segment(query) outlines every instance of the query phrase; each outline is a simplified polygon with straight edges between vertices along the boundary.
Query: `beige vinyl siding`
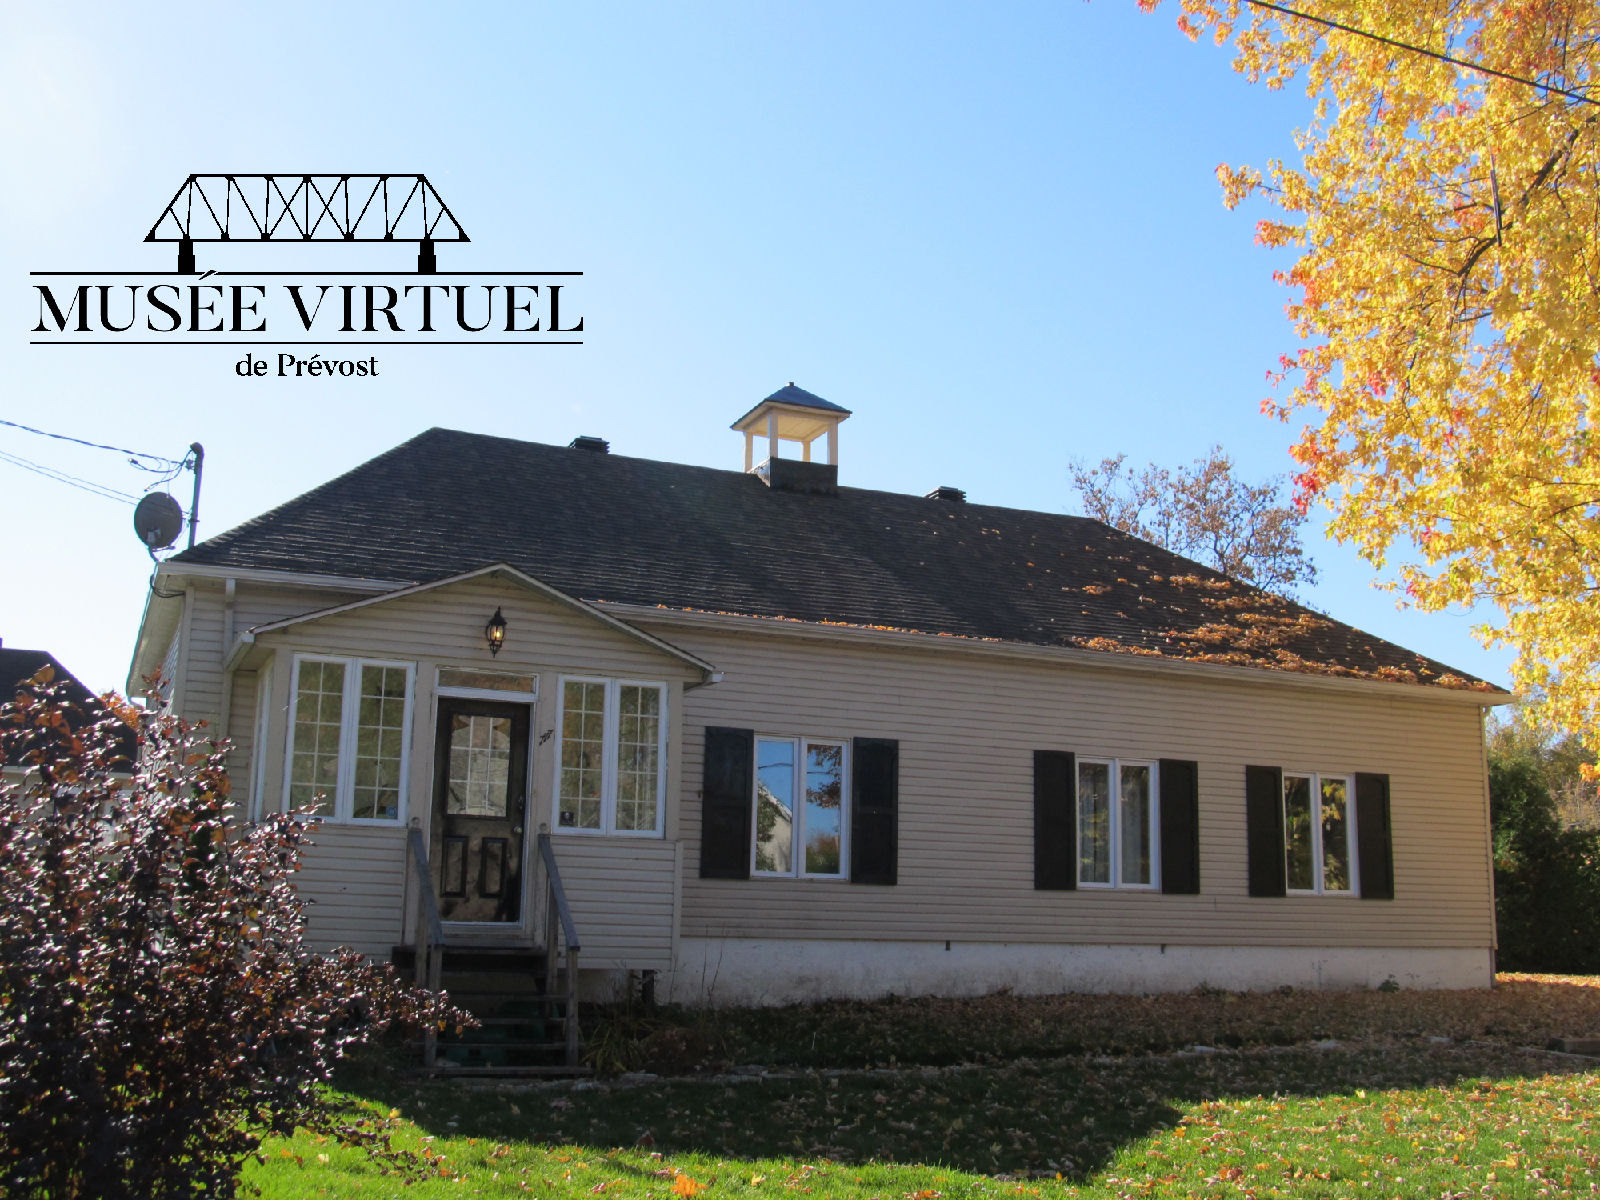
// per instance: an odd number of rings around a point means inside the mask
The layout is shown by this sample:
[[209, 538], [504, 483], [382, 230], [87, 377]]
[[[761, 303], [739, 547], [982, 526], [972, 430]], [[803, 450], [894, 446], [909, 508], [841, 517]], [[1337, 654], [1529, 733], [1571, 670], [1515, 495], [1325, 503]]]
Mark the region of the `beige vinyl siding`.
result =
[[[667, 829], [673, 831], [682, 682], [698, 679], [698, 672], [618, 631], [512, 583], [480, 578], [264, 633], [256, 645], [274, 653], [274, 714], [264, 773], [268, 807], [281, 806], [287, 711], [295, 653], [416, 663], [405, 821], [417, 816], [426, 835], [431, 820], [435, 723], [435, 670], [441, 665], [537, 674], [541, 693], [533, 714], [532, 779], [526, 828], [530, 841], [550, 819], [556, 738], [540, 743], [540, 735], [554, 729], [558, 678], [563, 672], [666, 682], [669, 721]], [[575, 911], [587, 966], [670, 967], [673, 930], [674, 850], [669, 840], [557, 835], [557, 861]], [[318, 834], [299, 886], [316, 901], [311, 932], [319, 948], [348, 943], [374, 955], [405, 939], [400, 930], [412, 920], [405, 908], [406, 849], [404, 828], [325, 824]], [[505, 646], [496, 658], [487, 650], [482, 628], [498, 606], [509, 623]]]
[[359, 827], [327, 823], [316, 829], [295, 884], [302, 897], [309, 901], [307, 934], [315, 949], [326, 951], [338, 946], [349, 946], [374, 958], [387, 959], [393, 946], [403, 943], [406, 831], [400, 828]]
[[[1492, 936], [1478, 708], [1426, 700], [1397, 685], [1391, 698], [1280, 686], [1264, 671], [1259, 683], [1156, 676], [1132, 671], [1010, 661], [776, 637], [739, 636], [660, 624], [655, 631], [718, 664], [728, 681], [686, 695], [680, 836], [686, 841], [681, 935], [691, 937], [953, 940], [966, 942], [1487, 947]], [[719, 881], [698, 879], [699, 790], [705, 725], [753, 726], [759, 733], [898, 738], [900, 745], [899, 885], [885, 888], [796, 880]], [[1183, 897], [1125, 891], [1036, 892], [1032, 887], [1032, 755], [1036, 748], [1138, 760], [1169, 757], [1199, 761], [1202, 894]], [[1246, 893], [1244, 770], [1247, 763], [1336, 772], [1377, 771], [1391, 775], [1397, 900], [1389, 903], [1338, 897], [1251, 899]]]
[[552, 841], [563, 883], [580, 931], [583, 968], [670, 969], [672, 964], [675, 847], [661, 840], [558, 836]]

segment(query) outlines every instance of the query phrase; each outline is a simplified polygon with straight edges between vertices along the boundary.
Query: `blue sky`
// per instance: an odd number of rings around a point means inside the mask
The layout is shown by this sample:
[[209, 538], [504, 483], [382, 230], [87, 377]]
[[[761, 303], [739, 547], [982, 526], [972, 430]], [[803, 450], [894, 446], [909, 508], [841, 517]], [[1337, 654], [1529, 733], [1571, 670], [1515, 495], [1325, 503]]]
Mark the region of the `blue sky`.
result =
[[[856, 412], [840, 433], [843, 483], [916, 493], [947, 483], [986, 503], [1071, 512], [1067, 461], [1121, 453], [1175, 467], [1220, 442], [1251, 479], [1285, 471], [1294, 431], [1258, 415], [1267, 370], [1293, 342], [1270, 271], [1284, 263], [1251, 241], [1256, 212], [1224, 210], [1213, 168], [1291, 156], [1304, 97], [1245, 84], [1220, 48], [1191, 44], [1174, 28], [1175, 6], [1143, 16], [1130, 0], [1009, 4], [106, 4], [14, 1], [0, 10], [0, 222], [0, 316], [0, 418], [175, 458], [196, 439], [208, 450], [201, 533], [219, 533], [435, 424], [561, 444], [582, 433], [608, 437], [614, 452], [738, 469], [743, 449], [729, 422], [790, 379]], [[140, 240], [189, 172], [426, 172], [474, 240], [440, 249], [441, 268], [582, 270], [583, 347], [387, 348], [376, 379], [239, 379], [231, 348], [29, 347], [31, 269], [171, 269], [172, 249]], [[10, 583], [0, 595], [0, 635], [8, 646], [50, 649], [94, 687], [122, 686], [150, 569], [125, 507], [0, 463], [12, 513], [0, 530]], [[1309, 537], [1324, 580], [1307, 598], [1336, 617], [1501, 683], [1510, 655], [1478, 646], [1469, 615], [1400, 612], [1355, 554]], [[145, 481], [116, 457], [0, 428], [0, 449], [132, 492]], [[308, 247], [351, 266], [410, 268], [403, 248]], [[266, 265], [248, 246], [200, 246], [202, 269]]]

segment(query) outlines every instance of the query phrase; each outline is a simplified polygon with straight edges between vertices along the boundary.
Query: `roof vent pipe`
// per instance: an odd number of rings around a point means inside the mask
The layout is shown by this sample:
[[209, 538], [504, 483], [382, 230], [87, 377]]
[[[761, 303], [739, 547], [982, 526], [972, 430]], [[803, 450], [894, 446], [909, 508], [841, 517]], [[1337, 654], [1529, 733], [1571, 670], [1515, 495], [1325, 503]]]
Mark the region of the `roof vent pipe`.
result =
[[582, 450], [604, 454], [609, 453], [609, 442], [601, 438], [589, 436], [578, 436], [570, 443], [568, 448]]
[[954, 502], [965, 502], [967, 497], [965, 491], [958, 488], [946, 486], [941, 486], [926, 494], [925, 498], [930, 499]]

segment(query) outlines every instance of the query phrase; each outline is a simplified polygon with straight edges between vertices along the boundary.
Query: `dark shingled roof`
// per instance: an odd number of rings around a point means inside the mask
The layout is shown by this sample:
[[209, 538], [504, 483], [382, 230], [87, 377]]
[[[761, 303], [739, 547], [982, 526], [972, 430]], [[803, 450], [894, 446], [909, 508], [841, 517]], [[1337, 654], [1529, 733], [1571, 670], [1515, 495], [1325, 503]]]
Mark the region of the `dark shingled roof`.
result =
[[[107, 707], [48, 651], [0, 648], [0, 703], [8, 703], [22, 685], [29, 681], [42, 668], [48, 666], [55, 670], [51, 683], [64, 685], [66, 701], [78, 706], [91, 720], [99, 720], [108, 715]], [[131, 762], [137, 751], [137, 734], [131, 727], [123, 726], [118, 732], [116, 752]], [[21, 765], [19, 756], [10, 755], [5, 765], [12, 766]]]
[[823, 411], [851, 415], [851, 410], [824, 399], [791, 383], [770, 395], [734, 423], [735, 428], [765, 403], [776, 402], [793, 406], [811, 408]]
[[756, 475], [562, 448], [436, 428], [255, 519], [175, 556], [174, 562], [423, 583], [503, 561], [582, 599], [784, 618], [1461, 687], [1490, 688], [1437, 662], [1259, 591], [1092, 519], [850, 488], [828, 497], [770, 490]]

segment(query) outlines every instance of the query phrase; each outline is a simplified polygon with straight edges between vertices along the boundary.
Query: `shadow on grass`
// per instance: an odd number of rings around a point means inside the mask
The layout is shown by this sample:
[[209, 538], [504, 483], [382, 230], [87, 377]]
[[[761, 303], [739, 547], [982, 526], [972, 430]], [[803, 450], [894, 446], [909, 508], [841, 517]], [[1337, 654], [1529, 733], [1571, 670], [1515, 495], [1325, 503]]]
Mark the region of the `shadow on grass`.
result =
[[373, 1058], [348, 1065], [337, 1083], [348, 1092], [398, 1109], [427, 1133], [442, 1137], [602, 1148], [642, 1147], [667, 1154], [698, 1153], [731, 1159], [825, 1158], [838, 1162], [924, 1163], [980, 1174], [1087, 1174], [1103, 1168], [1122, 1146], [1176, 1124], [1185, 1108], [1210, 1099], [1280, 1095], [1309, 1096], [1448, 1086], [1467, 1080], [1525, 1078], [1587, 1071], [1585, 1063], [1508, 1048], [1402, 1039], [1376, 1046], [1348, 1049], [1281, 1048], [1180, 1056], [1011, 1062], [1002, 1064], [743, 1079], [733, 1076], [653, 1082], [638, 1086], [607, 1084], [574, 1087], [498, 1082], [416, 1082]]

